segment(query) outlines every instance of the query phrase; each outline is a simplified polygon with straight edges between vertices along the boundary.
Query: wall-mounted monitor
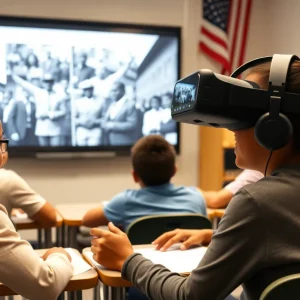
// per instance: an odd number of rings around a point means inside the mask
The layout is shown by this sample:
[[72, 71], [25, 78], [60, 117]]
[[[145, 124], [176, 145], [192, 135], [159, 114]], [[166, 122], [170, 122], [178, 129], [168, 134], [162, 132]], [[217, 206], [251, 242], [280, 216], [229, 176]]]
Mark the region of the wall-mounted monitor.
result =
[[11, 156], [34, 156], [40, 153], [99, 153], [103, 152], [128, 153], [131, 147], [139, 137], [151, 134], [162, 134], [179, 152], [179, 125], [172, 119], [170, 110], [174, 86], [180, 75], [180, 46], [181, 32], [179, 27], [164, 27], [114, 23], [97, 23], [93, 22], [7, 17], [0, 17], [0, 117], [2, 121], [5, 135], [9, 140], [9, 151]]

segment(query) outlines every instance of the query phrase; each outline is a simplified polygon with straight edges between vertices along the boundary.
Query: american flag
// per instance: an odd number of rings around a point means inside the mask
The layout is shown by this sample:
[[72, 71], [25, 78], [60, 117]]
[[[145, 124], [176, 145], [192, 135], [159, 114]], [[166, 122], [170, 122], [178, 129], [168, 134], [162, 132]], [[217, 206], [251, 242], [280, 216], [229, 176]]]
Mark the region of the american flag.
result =
[[200, 41], [199, 45], [202, 52], [221, 64], [222, 68], [221, 72], [224, 74], [229, 74], [244, 62], [244, 58], [247, 38], [252, 0], [203, 0], [203, 16], [202, 21]]

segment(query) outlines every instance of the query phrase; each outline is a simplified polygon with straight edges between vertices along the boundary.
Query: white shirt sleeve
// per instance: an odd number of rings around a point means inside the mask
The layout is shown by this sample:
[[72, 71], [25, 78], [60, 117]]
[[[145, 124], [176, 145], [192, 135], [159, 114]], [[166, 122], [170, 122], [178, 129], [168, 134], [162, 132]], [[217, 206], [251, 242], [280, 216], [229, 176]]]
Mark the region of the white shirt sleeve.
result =
[[234, 195], [238, 190], [248, 184], [254, 183], [258, 181], [264, 177], [263, 174], [257, 171], [251, 170], [245, 170], [239, 174], [235, 179], [235, 180], [224, 187], [224, 189], [228, 190], [229, 191]]
[[12, 223], [8, 217], [4, 206], [0, 205], [0, 262], [1, 268], [0, 277], [0, 281], [14, 291], [24, 297], [33, 300], [52, 300], [57, 298], [72, 277], [72, 266], [68, 259], [65, 255], [59, 253], [50, 255], [44, 262], [27, 241], [21, 239], [19, 235], [15, 230]]
[[21, 178], [18, 174], [13, 171], [9, 170], [0, 170], [3, 172], [3, 176], [5, 176], [7, 180], [7, 184], [4, 186], [1, 194], [6, 197], [9, 202], [9, 208], [20, 208], [24, 210], [26, 214], [30, 217], [34, 215], [45, 205], [46, 201], [29, 186], [25, 180]]
[[152, 130], [160, 131], [161, 113], [161, 111], [157, 111], [152, 109], [146, 112], [145, 111], [143, 122], [142, 132], [144, 136], [149, 135]]

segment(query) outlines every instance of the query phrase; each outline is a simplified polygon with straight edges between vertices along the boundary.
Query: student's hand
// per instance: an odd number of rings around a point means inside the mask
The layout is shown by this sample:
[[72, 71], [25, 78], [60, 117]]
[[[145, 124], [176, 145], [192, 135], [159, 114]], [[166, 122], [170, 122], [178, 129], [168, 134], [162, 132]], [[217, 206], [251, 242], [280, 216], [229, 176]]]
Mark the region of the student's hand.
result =
[[15, 216], [13, 217], [18, 216], [22, 214], [25, 214], [24, 210], [23, 210], [20, 208], [13, 208], [11, 214], [11, 216]]
[[95, 237], [92, 241], [91, 251], [93, 252], [93, 259], [100, 264], [109, 269], [121, 271], [123, 265], [126, 260], [130, 255], [134, 253], [132, 246], [126, 234], [116, 227], [110, 222], [108, 225], [109, 231], [97, 228], [93, 228], [90, 232], [91, 235]]
[[152, 242], [153, 245], [156, 245], [157, 250], [165, 251], [174, 244], [181, 242], [183, 243], [180, 246], [181, 250], [185, 250], [192, 246], [201, 244], [206, 245], [210, 243], [213, 234], [213, 230], [208, 229], [198, 230], [192, 230], [176, 229], [165, 233]]
[[52, 248], [46, 251], [42, 257], [43, 260], [46, 260], [50, 255], [55, 253], [59, 253], [63, 254], [67, 256], [70, 262], [72, 261], [70, 254], [63, 248], [59, 247], [56, 247]]

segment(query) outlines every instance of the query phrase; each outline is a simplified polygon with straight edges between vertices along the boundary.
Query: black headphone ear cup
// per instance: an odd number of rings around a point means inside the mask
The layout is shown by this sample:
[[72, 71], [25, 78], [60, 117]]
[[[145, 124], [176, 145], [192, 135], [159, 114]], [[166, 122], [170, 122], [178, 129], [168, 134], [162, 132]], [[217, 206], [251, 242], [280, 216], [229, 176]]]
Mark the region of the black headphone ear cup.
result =
[[288, 144], [292, 137], [293, 131], [293, 127], [289, 119], [285, 115], [280, 113], [277, 117], [271, 117], [268, 112], [260, 117], [256, 123], [255, 128], [255, 136], [258, 143], [265, 148], [271, 151], [280, 149], [281, 148]]

